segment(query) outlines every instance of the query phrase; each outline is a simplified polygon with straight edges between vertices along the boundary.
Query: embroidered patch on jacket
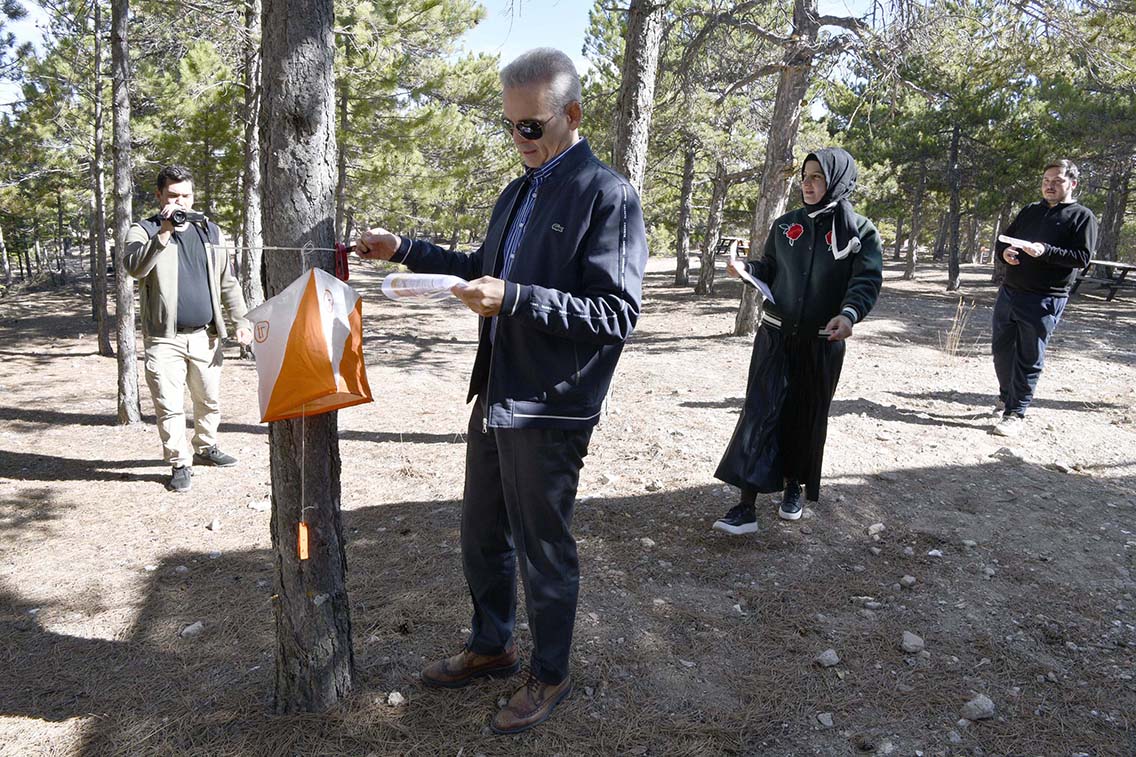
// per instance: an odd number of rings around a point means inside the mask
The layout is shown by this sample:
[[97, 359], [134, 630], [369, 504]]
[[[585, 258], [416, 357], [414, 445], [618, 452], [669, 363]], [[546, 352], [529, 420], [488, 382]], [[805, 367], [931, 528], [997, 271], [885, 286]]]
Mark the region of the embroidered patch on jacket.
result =
[[825, 238], [825, 240], [828, 245], [831, 246], [833, 237], [832, 236], [832, 230], [830, 230], [826, 233]]
[[553, 231], [555, 231], [559, 233], [564, 231], [564, 226], [558, 223], [554, 223], [551, 227]]
[[794, 223], [792, 224], [781, 224], [780, 228], [789, 241], [791, 247], [794, 244], [796, 240], [802, 236], [804, 230], [802, 225], [799, 223]]

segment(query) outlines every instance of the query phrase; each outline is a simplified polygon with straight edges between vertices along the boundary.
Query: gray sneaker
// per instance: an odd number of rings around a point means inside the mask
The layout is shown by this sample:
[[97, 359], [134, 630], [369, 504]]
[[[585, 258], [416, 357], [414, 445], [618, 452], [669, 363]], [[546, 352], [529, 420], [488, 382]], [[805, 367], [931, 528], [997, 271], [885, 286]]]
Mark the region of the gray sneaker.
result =
[[195, 463], [203, 465], [219, 467], [230, 467], [236, 465], [238, 462], [236, 458], [223, 452], [216, 446], [212, 446], [194, 454], [193, 459]]
[[172, 469], [172, 475], [167, 487], [170, 491], [179, 492], [184, 492], [189, 490], [192, 485], [192, 467], [188, 466], [174, 466]]

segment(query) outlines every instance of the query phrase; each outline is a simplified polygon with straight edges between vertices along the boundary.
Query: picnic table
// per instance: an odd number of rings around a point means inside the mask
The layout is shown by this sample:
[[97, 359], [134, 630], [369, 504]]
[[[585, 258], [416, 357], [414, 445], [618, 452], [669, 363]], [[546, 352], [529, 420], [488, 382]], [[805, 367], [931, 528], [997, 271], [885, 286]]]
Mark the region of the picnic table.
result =
[[1096, 284], [1098, 289], [1107, 288], [1109, 292], [1106, 301], [1111, 301], [1119, 289], [1136, 289], [1136, 276], [1131, 280], [1126, 279], [1130, 271], [1136, 271], [1136, 264], [1103, 260], [1092, 260], [1086, 268], [1081, 271], [1070, 293], [1076, 293], [1084, 282]]

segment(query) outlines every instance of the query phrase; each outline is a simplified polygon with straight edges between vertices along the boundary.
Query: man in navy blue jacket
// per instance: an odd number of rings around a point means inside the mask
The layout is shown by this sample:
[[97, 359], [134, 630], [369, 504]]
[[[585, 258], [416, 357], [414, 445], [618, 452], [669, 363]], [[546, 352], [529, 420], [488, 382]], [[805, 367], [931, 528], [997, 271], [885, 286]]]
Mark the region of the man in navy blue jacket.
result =
[[421, 674], [426, 686], [459, 688], [482, 676], [510, 676], [520, 668], [513, 639], [517, 561], [523, 583], [533, 645], [529, 677], [490, 724], [497, 733], [517, 733], [542, 722], [571, 691], [568, 662], [580, 581], [576, 545], [570, 531], [579, 473], [623, 347], [639, 317], [643, 274], [648, 253], [640, 200], [628, 182], [596, 158], [578, 132], [582, 117], [579, 79], [570, 57], [545, 47], [524, 54], [502, 70], [503, 121], [526, 167], [525, 174], [508, 185], [495, 204], [482, 247], [468, 256], [376, 229], [364, 233], [355, 247], [362, 257], [397, 261], [417, 272], [454, 274], [470, 282], [452, 292], [482, 319], [468, 399], [475, 400], [469, 424], [462, 520], [462, 555], [474, 611], [470, 634], [462, 652], [428, 666]]
[[1016, 436], [1020, 433], [1043, 367], [1047, 344], [1060, 319], [1079, 270], [1087, 266], [1096, 250], [1098, 221], [1092, 211], [1074, 200], [1072, 195], [1078, 184], [1079, 170], [1071, 160], [1061, 159], [1046, 165], [1042, 181], [1043, 201], [1025, 206], [1003, 234], [1016, 241], [1012, 244], [999, 240], [996, 251], [1008, 265], [993, 311], [992, 350], [999, 387], [999, 406], [1002, 416], [993, 433], [1004, 436]]

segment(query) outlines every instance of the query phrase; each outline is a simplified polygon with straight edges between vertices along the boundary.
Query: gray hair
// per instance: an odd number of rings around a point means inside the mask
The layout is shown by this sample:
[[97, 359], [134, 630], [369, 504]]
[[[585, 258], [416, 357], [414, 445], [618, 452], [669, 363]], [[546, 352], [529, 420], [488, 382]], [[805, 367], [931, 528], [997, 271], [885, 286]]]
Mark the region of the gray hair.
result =
[[581, 101], [581, 86], [579, 76], [571, 59], [562, 51], [552, 48], [535, 48], [524, 53], [503, 68], [499, 75], [502, 86], [507, 89], [528, 87], [534, 85], [542, 85], [546, 88], [549, 106], [558, 114], [571, 103]]

